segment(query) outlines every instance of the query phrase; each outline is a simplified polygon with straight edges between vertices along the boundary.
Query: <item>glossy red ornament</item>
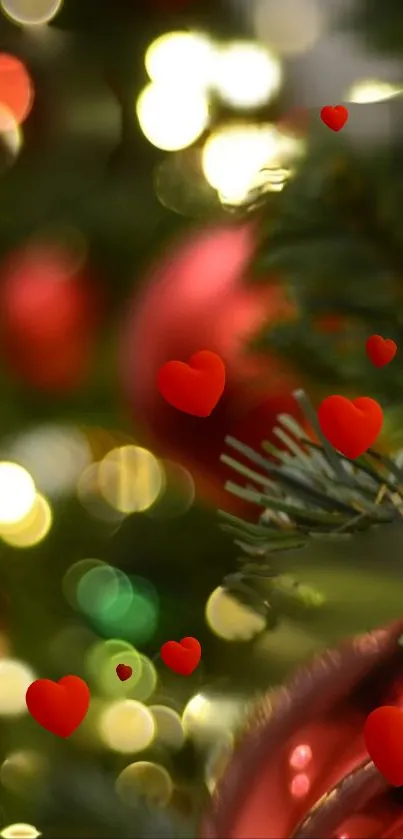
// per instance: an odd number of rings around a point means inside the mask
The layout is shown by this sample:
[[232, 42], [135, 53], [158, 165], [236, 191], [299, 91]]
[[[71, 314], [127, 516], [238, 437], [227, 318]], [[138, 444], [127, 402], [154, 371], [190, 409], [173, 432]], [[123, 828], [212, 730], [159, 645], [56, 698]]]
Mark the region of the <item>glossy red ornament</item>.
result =
[[[230, 474], [220, 461], [225, 435], [232, 435], [251, 446], [259, 447], [263, 439], [270, 439], [278, 412], [288, 412], [301, 419], [300, 411], [291, 391], [302, 384], [294, 371], [273, 354], [269, 355], [251, 351], [250, 341], [266, 323], [267, 328], [285, 318], [295, 317], [294, 307], [287, 301], [283, 286], [274, 280], [260, 284], [248, 282], [249, 266], [256, 247], [255, 227], [226, 224], [197, 232], [168, 251], [145, 277], [142, 291], [133, 301], [124, 330], [122, 361], [124, 385], [134, 422], [143, 424], [145, 438], [156, 453], [176, 459], [192, 472], [199, 495], [228, 509], [239, 506], [223, 488]], [[211, 416], [201, 419], [182, 414], [166, 403], [158, 392], [157, 379], [159, 367], [172, 359], [186, 361], [201, 348], [213, 351], [221, 357], [226, 367], [226, 387], [223, 395]]]
[[73, 390], [84, 381], [92, 360], [96, 335], [101, 309], [101, 302], [99, 293], [71, 253], [59, 245], [39, 244], [35, 243], [10, 255], [0, 268], [0, 332], [2, 353], [8, 372], [35, 389], [51, 392], [61, 392]]

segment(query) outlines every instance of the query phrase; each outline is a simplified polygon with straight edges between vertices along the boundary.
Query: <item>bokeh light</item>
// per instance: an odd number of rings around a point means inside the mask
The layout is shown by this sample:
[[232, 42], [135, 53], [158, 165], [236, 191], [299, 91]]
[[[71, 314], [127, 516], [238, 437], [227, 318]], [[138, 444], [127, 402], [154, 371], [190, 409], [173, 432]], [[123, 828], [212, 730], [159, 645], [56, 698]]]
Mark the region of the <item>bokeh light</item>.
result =
[[151, 660], [140, 653], [141, 669], [141, 674], [140, 678], [134, 686], [130, 695], [138, 701], [144, 702], [150, 699], [156, 688], [158, 683], [158, 675], [155, 667]]
[[86, 657], [86, 669], [93, 680], [96, 680], [102, 668], [108, 664], [115, 656], [122, 655], [122, 660], [125, 655], [133, 651], [132, 645], [125, 640], [112, 638], [111, 639], [99, 641], [92, 645], [87, 652]]
[[107, 564], [103, 564], [87, 571], [81, 578], [77, 586], [77, 601], [83, 612], [93, 619], [113, 618], [118, 619], [128, 610], [133, 596], [132, 588], [128, 577], [121, 571]]
[[163, 487], [164, 477], [161, 465], [151, 452], [136, 446], [124, 446], [113, 450], [106, 455], [99, 467], [99, 479], [100, 489], [106, 501], [119, 512], [126, 515], [145, 511], [150, 508], [157, 499]]
[[11, 525], [17, 523], [29, 513], [33, 507], [36, 499], [36, 490], [34, 482], [30, 474], [21, 466], [15, 463], [9, 462], [0, 462], [0, 530], [3, 525]]
[[304, 769], [308, 765], [312, 758], [312, 751], [309, 745], [305, 744], [300, 744], [293, 750], [290, 756], [289, 761], [290, 766], [294, 769], [299, 770]]
[[181, 719], [178, 713], [171, 708], [161, 705], [152, 705], [148, 708], [153, 715], [156, 727], [156, 739], [169, 748], [175, 750], [180, 749], [184, 741], [184, 733]]
[[244, 605], [240, 603], [222, 587], [218, 587], [210, 596], [207, 602], [205, 612], [206, 622], [215, 635], [227, 641], [248, 641], [266, 628], [266, 622], [263, 616]]
[[[138, 683], [141, 678], [142, 672], [142, 663], [140, 655], [133, 647], [125, 652], [120, 652], [109, 658], [102, 665], [97, 674], [97, 686], [102, 695], [112, 698], [127, 698], [132, 697], [134, 686]], [[132, 668], [132, 674], [127, 681], [122, 681], [117, 677], [116, 669], [119, 664], [123, 664]]]
[[207, 140], [204, 146], [202, 157], [202, 165], [204, 174], [209, 184], [230, 200], [243, 200], [252, 188], [259, 172], [276, 150], [274, 128], [271, 132], [261, 125], [256, 126], [244, 124], [224, 127], [213, 133]]
[[185, 84], [182, 78], [182, 86], [157, 83], [151, 83], [143, 90], [138, 99], [136, 109], [139, 124], [146, 138], [156, 147], [166, 151], [175, 151], [186, 148], [194, 143], [201, 135], [208, 125], [210, 116], [209, 101], [204, 91]]
[[295, 798], [304, 798], [308, 793], [310, 789], [311, 784], [309, 778], [306, 774], [301, 773], [296, 775], [293, 779], [290, 785], [290, 789], [291, 795]]
[[17, 716], [27, 712], [26, 702], [25, 700], [26, 692], [31, 683], [37, 678], [33, 671], [24, 663], [20, 661], [12, 659], [4, 659], [0, 661], [0, 716]]
[[361, 80], [352, 85], [343, 99], [346, 101], [359, 104], [370, 104], [388, 100], [402, 93], [403, 89], [402, 85], [396, 85], [377, 80]]
[[34, 95], [32, 82], [27, 70], [22, 62], [17, 58], [8, 54], [0, 53], [0, 132], [11, 130], [14, 126], [14, 122], [18, 125], [26, 119], [32, 107]]
[[245, 709], [245, 701], [234, 697], [227, 697], [210, 693], [205, 688], [202, 693], [193, 696], [184, 709], [182, 716], [182, 724], [186, 735], [201, 744], [210, 743], [217, 743], [223, 738], [227, 738], [238, 726]]
[[107, 565], [103, 560], [89, 558], [81, 560], [73, 564], [66, 572], [63, 578], [62, 583], [63, 594], [70, 606], [76, 610], [80, 610], [80, 605], [77, 599], [77, 593], [79, 584], [86, 574], [94, 569], [103, 567]]
[[7, 449], [9, 457], [24, 467], [32, 476], [37, 487], [47, 495], [54, 496], [65, 495], [75, 488], [78, 480], [83, 471], [90, 463], [92, 459], [90, 446], [84, 434], [78, 428], [47, 425], [29, 431], [16, 437], [10, 444]]
[[259, 40], [279, 52], [288, 55], [301, 54], [314, 46], [324, 32], [325, 24], [323, 8], [321, 3], [316, 0], [280, 0], [254, 0], [254, 28], [256, 36]]
[[155, 725], [153, 717], [149, 710], [139, 702], [130, 699], [116, 701], [108, 706], [100, 716], [99, 729], [102, 740], [109, 749], [124, 754], [136, 753], [144, 750], [151, 744], [155, 734]]
[[195, 498], [195, 486], [193, 478], [190, 472], [185, 468], [179, 464], [168, 460], [163, 460], [163, 466], [165, 477], [165, 484], [164, 489], [160, 494], [155, 503], [147, 512], [151, 517], [162, 520], [176, 518], [186, 513], [191, 507]]
[[19, 548], [29, 548], [34, 547], [44, 540], [51, 529], [53, 517], [51, 508], [46, 498], [38, 493], [35, 497], [33, 506], [27, 515], [14, 525], [0, 525], [0, 533], [2, 540], [12, 547]]
[[16, 160], [23, 146], [23, 134], [14, 117], [10, 110], [4, 106], [0, 104], [0, 175], [12, 166]]
[[6, 827], [1, 830], [0, 835], [3, 839], [36, 839], [42, 835], [37, 829], [37, 828], [29, 824], [23, 823], [16, 823]]
[[61, 8], [63, 0], [1, 0], [1, 7], [4, 13], [14, 22], [23, 25], [42, 25], [48, 23], [54, 18]]
[[14, 794], [23, 797], [35, 798], [46, 782], [47, 761], [43, 754], [33, 751], [26, 750], [12, 752], [5, 759], [0, 768], [0, 781], [3, 787]]
[[121, 772], [116, 781], [116, 791], [121, 800], [127, 805], [136, 804], [137, 796], [143, 797], [150, 806], [164, 807], [168, 804], [172, 796], [174, 788], [170, 775], [164, 767], [158, 764], [146, 761], [139, 761], [129, 765]]
[[227, 45], [218, 51], [214, 68], [214, 85], [221, 98], [228, 104], [238, 109], [246, 109], [260, 107], [267, 103], [275, 96], [279, 89], [281, 81], [281, 64], [264, 47], [256, 43], [240, 42]]
[[119, 527], [124, 518], [124, 515], [111, 507], [102, 494], [100, 484], [100, 463], [98, 462], [89, 465], [82, 473], [77, 482], [77, 495], [82, 506], [91, 517], [112, 527]]
[[153, 82], [172, 85], [183, 84], [183, 77], [186, 76], [186, 84], [201, 88], [209, 86], [211, 80], [214, 63], [215, 51], [214, 46], [207, 36], [197, 33], [179, 31], [166, 33], [155, 40], [147, 50], [145, 58], [145, 67], [150, 78]]

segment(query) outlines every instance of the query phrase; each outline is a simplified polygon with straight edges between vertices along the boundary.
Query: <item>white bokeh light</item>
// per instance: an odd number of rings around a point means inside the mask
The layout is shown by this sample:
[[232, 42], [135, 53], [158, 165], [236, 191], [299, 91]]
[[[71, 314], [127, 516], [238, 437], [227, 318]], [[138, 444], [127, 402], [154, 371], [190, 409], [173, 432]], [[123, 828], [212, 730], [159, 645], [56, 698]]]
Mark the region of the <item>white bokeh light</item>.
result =
[[36, 490], [34, 482], [29, 473], [21, 466], [15, 463], [9, 462], [0, 462], [0, 525], [17, 523], [27, 515], [34, 505], [36, 496]]
[[154, 82], [166, 84], [183, 84], [183, 78], [185, 74], [187, 84], [202, 87], [206, 87], [210, 85], [214, 63], [215, 49], [211, 41], [204, 35], [190, 32], [170, 32], [161, 36], [150, 45], [145, 55], [145, 66], [150, 79]]
[[50, 22], [57, 14], [61, 8], [63, 0], [1, 0], [1, 7], [4, 13], [14, 22], [24, 26], [42, 25]]
[[152, 145], [166, 151], [176, 151], [186, 148], [194, 143], [207, 127], [209, 120], [209, 103], [207, 95], [201, 90], [197, 90], [192, 86], [184, 85], [156, 84], [152, 83], [143, 90], [138, 99], [136, 107], [138, 120], [143, 133]]
[[259, 44], [246, 42], [236, 42], [222, 48], [217, 53], [214, 70], [214, 87], [225, 102], [233, 107], [247, 109], [262, 106], [272, 99], [279, 89], [281, 81], [281, 66], [278, 60]]

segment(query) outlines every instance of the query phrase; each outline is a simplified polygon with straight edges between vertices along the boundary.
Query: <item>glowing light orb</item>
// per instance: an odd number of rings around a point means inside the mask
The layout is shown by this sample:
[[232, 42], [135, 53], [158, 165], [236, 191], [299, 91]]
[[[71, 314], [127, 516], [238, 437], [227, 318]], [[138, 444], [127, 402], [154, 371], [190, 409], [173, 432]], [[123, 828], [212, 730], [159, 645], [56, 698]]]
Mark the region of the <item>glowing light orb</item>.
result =
[[209, 123], [209, 102], [206, 94], [202, 91], [186, 85], [178, 86], [159, 83], [152, 83], [143, 90], [138, 99], [136, 107], [138, 120], [143, 133], [150, 143], [159, 148], [166, 151], [175, 151], [189, 147], [199, 138]]
[[197, 33], [179, 31], [166, 33], [155, 40], [147, 50], [145, 58], [145, 66], [150, 79], [154, 82], [176, 85], [183, 84], [183, 78], [185, 74], [187, 84], [201, 87], [206, 86], [210, 83], [211, 79], [215, 51], [212, 43], [207, 37]]
[[101, 737], [106, 746], [113, 751], [125, 754], [140, 752], [150, 745], [155, 735], [155, 725], [153, 717], [148, 708], [134, 700], [126, 699], [117, 701], [108, 706], [100, 717], [99, 728]]
[[247, 109], [262, 106], [273, 98], [280, 86], [281, 80], [281, 64], [264, 47], [256, 43], [239, 42], [231, 44], [221, 49], [217, 56], [214, 69], [214, 85], [223, 100], [233, 107]]
[[17, 523], [29, 513], [35, 503], [36, 495], [36, 490], [34, 482], [32, 478], [24, 468], [15, 463], [7, 462], [0, 462], [0, 531], [2, 525]]
[[27, 712], [27, 708], [25, 698], [26, 692], [31, 683], [36, 680], [36, 675], [27, 665], [20, 661], [12, 659], [4, 659], [0, 661], [0, 715], [5, 716], [17, 716]]
[[60, 10], [62, 5], [63, 0], [1, 0], [1, 7], [4, 13], [15, 23], [22, 25], [42, 25], [50, 22]]

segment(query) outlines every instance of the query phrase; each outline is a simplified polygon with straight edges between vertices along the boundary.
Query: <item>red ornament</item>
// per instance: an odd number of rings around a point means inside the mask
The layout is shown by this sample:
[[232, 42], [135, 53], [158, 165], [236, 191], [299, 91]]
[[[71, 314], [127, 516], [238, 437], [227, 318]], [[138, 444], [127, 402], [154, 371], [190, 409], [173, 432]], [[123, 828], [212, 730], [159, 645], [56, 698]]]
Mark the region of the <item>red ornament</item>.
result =
[[365, 742], [368, 752], [376, 767], [392, 786], [399, 786], [403, 785], [403, 752], [401, 747], [403, 734], [403, 709], [393, 706], [385, 705], [374, 710], [369, 714], [364, 727]]
[[[133, 302], [124, 332], [122, 363], [124, 383], [134, 420], [142, 422], [154, 452], [177, 460], [191, 471], [198, 492], [215, 504], [240, 509], [238, 502], [224, 490], [225, 479], [233, 476], [220, 461], [226, 435], [232, 435], [251, 446], [259, 447], [263, 439], [271, 439], [278, 412], [287, 412], [301, 420], [301, 412], [291, 392], [302, 383], [292, 370], [273, 354], [269, 355], [251, 351], [248, 344], [264, 325], [276, 324], [279, 320], [295, 316], [295, 311], [286, 298], [284, 289], [277, 281], [261, 284], [248, 282], [248, 269], [256, 244], [255, 227], [228, 224], [198, 232], [169, 252], [150, 272], [143, 285], [143, 292]], [[157, 388], [158, 371], [165, 363], [174, 359], [186, 361], [203, 347], [218, 354], [226, 366], [226, 384], [224, 393], [212, 414], [203, 420], [202, 429], [199, 419], [180, 413], [163, 400]]]
[[8, 370], [25, 383], [40, 390], [61, 392], [75, 389], [85, 380], [92, 358], [101, 308], [99, 294], [68, 251], [57, 245], [35, 244], [12, 254], [0, 268], [0, 317], [1, 343]]

